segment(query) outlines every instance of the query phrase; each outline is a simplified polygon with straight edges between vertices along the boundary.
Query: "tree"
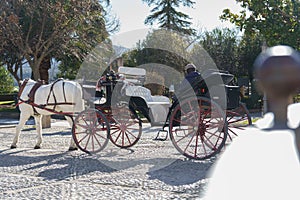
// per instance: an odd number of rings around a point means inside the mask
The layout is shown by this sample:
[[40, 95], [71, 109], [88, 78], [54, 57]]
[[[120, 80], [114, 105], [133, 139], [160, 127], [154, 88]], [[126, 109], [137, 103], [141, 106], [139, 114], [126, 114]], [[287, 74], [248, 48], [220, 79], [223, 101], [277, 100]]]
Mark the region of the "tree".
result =
[[187, 35], [191, 35], [195, 34], [195, 30], [191, 28], [190, 29], [191, 22], [187, 20], [192, 19], [187, 15], [175, 9], [179, 8], [181, 6], [192, 7], [195, 2], [191, 0], [142, 0], [145, 2], [150, 6], [154, 5], [155, 6], [151, 11], [152, 14], [148, 16], [145, 20], [145, 24], [149, 24], [152, 25], [157, 20], [160, 28], [164, 28], [169, 30], [173, 30]]
[[156, 63], [161, 64], [172, 67], [174, 69], [180, 72], [183, 72], [184, 66], [188, 63], [187, 59], [188, 55], [186, 47], [188, 46], [188, 38], [184, 37], [178, 33], [173, 31], [170, 31], [162, 29], [158, 29], [148, 33], [147, 37], [142, 42], [138, 43], [137, 49], [132, 51], [127, 55], [125, 57], [131, 60], [125, 60], [125, 63], [128, 64], [137, 66], [149, 63]]
[[[75, 79], [83, 62], [83, 59], [86, 59], [86, 54], [94, 53], [94, 50], [91, 51], [91, 48], [87, 48], [87, 49], [83, 51], [83, 56], [78, 56], [71, 51], [68, 51], [63, 55], [58, 58], [60, 62], [59, 68], [60, 72], [57, 76], [70, 79]], [[102, 16], [105, 21], [105, 26], [107, 33], [111, 34], [118, 31], [120, 26], [119, 21], [116, 17], [116, 16], [110, 14], [111, 12], [111, 7], [109, 4], [109, 0], [108, 0], [102, 11]], [[100, 46], [106, 46], [108, 42], [110, 47], [111, 44], [108, 38], [102, 37], [104, 38], [99, 40], [95, 40], [94, 48], [96, 48], [97, 42], [100, 42]], [[90, 35], [91, 39], [93, 39], [94, 35]], [[97, 55], [98, 58], [103, 55]], [[97, 27], [96, 23], [94, 27]], [[101, 26], [100, 26], [97, 28], [101, 28]]]
[[[168, 87], [172, 84], [176, 84], [180, 82], [183, 78], [183, 74], [184, 66], [190, 62], [189, 58], [189, 54], [187, 48], [189, 45], [189, 38], [183, 36], [177, 32], [163, 29], [159, 29], [148, 33], [145, 39], [141, 42], [139, 42], [137, 48], [129, 52], [122, 56], [124, 59], [124, 64], [130, 66], [137, 66], [146, 69], [147, 73], [146, 83], [154, 85], [164, 85]], [[154, 78], [155, 76], [157, 80]]]
[[2, 66], [1, 68], [0, 66], [0, 94], [3, 93], [11, 93], [13, 91], [14, 87], [13, 82], [14, 84], [13, 79], [10, 75], [8, 71]]
[[238, 58], [238, 62], [237, 65], [240, 66], [239, 69], [242, 75], [245, 75], [249, 77], [250, 83], [253, 79], [253, 64], [258, 55], [260, 54], [262, 50], [261, 45], [262, 44], [264, 39], [263, 38], [260, 34], [250, 34], [244, 33], [239, 44], [237, 53]]
[[72, 80], [74, 80], [75, 79], [78, 72], [78, 70], [81, 64], [82, 63], [80, 59], [73, 55], [66, 55], [62, 57], [60, 61], [62, 62], [59, 65], [59, 71], [57, 75], [59, 77], [66, 78]]
[[48, 79], [48, 70], [51, 66], [50, 62], [51, 58], [55, 58], [60, 61], [66, 56], [73, 56], [80, 60], [83, 59], [87, 52], [97, 44], [105, 39], [108, 35], [105, 24], [104, 13], [103, 7], [98, 0], [76, 1], [78, 0], [34, 0], [2, 0], [0, 3], [0, 41], [1, 47], [0, 51], [1, 61], [8, 65], [8, 69], [16, 75], [17, 70], [21, 63], [25, 58], [32, 70], [34, 79]]
[[228, 71], [236, 75], [240, 75], [240, 70], [237, 64], [238, 59], [237, 55], [237, 51], [239, 42], [237, 38], [238, 32], [234, 30], [231, 30], [227, 28], [221, 29], [216, 28], [210, 32], [206, 31], [200, 40], [200, 44], [207, 52], [215, 63], [218, 68], [219, 69]]
[[223, 10], [223, 14], [221, 17], [221, 19], [230, 21], [242, 30], [248, 33], [247, 34], [259, 32], [264, 38], [269, 46], [275, 46], [273, 45], [283, 44], [291, 46], [296, 49], [300, 49], [300, 40], [299, 36], [300, 32], [300, 18], [299, 14], [300, 8], [300, 2], [296, 0], [235, 0], [240, 4], [243, 9], [239, 14], [233, 13], [228, 9]]

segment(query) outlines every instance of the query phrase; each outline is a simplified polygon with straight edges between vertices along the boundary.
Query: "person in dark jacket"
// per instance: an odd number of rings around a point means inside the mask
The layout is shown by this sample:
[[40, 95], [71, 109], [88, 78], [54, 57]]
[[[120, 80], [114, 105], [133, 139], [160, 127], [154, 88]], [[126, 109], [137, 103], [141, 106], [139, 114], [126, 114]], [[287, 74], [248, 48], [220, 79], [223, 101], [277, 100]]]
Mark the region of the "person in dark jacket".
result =
[[185, 75], [186, 73], [185, 79], [191, 84], [195, 79], [196, 78], [200, 76], [200, 73], [196, 71], [196, 67], [195, 65], [190, 63], [191, 64], [187, 64], [185, 67]]
[[194, 64], [190, 63], [185, 66], [185, 76], [184, 80], [180, 83], [179, 90], [180, 91], [186, 91], [190, 89], [188, 88], [193, 88], [193, 83], [197, 78], [198, 80], [202, 79], [201, 74], [196, 70], [196, 66]]

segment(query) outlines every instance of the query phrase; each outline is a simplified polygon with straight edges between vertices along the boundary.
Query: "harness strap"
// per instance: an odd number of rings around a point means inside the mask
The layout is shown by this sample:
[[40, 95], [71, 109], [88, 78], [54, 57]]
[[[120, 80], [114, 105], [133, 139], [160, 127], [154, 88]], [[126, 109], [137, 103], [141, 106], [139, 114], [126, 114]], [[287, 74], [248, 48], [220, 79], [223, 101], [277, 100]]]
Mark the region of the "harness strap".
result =
[[[45, 82], [41, 81], [37, 81], [39, 82], [36, 82], [30, 91], [28, 95], [29, 99], [29, 101], [28, 99], [29, 103], [33, 104], [35, 100], [35, 94], [39, 87], [40, 88], [43, 84]], [[38, 113], [35, 107], [35, 106], [32, 105], [33, 111], [34, 109], [34, 114], [37, 115], [38, 115]]]
[[[32, 102], [27, 101], [29, 100], [26, 101], [20, 98], [18, 103], [16, 104], [16, 108], [19, 105], [23, 103], [25, 103], [35, 106], [33, 107], [37, 107], [41, 109], [45, 108], [47, 106], [65, 105], [75, 105], [75, 103], [67, 102], [58, 102], [54, 103], [42, 104], [36, 104]], [[49, 110], [56, 111], [53, 109], [47, 109]]]
[[[33, 108], [37, 108], [41, 109], [57, 114], [72, 115], [73, 112], [67, 112], [57, 111], [53, 109], [45, 107], [49, 105], [44, 105], [32, 103], [29, 105], [32, 105]], [[60, 103], [63, 105], [75, 105], [72, 103]], [[28, 103], [26, 102], [20, 102], [23, 103]], [[38, 114], [40, 113], [35, 113]]]
[[25, 87], [29, 80], [30, 79], [25, 79], [20, 87], [18, 94], [18, 99], [20, 99], [20, 97]]
[[29, 102], [34, 102], [35, 98], [35, 94], [38, 88], [42, 86], [42, 83], [41, 82], [37, 82], [37, 84], [36, 82], [30, 91], [28, 95], [29, 99]]
[[65, 90], [64, 86], [65, 88], [65, 82], [63, 82], [63, 94], [65, 102], [66, 102], [66, 97]]
[[[63, 79], [59, 78], [61, 79], [58, 79], [54, 82], [53, 82], [51, 86], [50, 91], [47, 98], [46, 105], [51, 105], [48, 103], [51, 95], [51, 93], [54, 99], [53, 107], [54, 105], [53, 110], [55, 110], [57, 104], [57, 100], [55, 94], [53, 90], [55, 84], [61, 81], [63, 81]], [[64, 93], [64, 89], [63, 87], [63, 91]]]

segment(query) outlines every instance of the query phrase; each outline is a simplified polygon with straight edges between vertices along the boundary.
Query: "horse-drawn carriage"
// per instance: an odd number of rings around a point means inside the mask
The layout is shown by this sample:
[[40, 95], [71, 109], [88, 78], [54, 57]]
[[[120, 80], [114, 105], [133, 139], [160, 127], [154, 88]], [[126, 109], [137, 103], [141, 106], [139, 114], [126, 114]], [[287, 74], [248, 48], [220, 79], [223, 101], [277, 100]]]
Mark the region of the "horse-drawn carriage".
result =
[[[252, 123], [247, 108], [239, 100], [239, 86], [228, 86], [233, 79], [233, 75], [226, 72], [216, 71], [211, 71], [200, 78], [196, 79], [190, 86], [182, 91], [172, 100], [165, 96], [152, 96], [150, 90], [143, 86], [147, 72], [143, 69], [137, 68], [119, 67], [118, 73], [109, 73], [102, 77], [98, 82], [96, 88], [83, 84], [84, 91], [91, 87], [94, 93], [96, 93], [95, 98], [91, 96], [86, 100], [90, 102], [90, 107], [77, 115], [73, 123], [72, 132], [73, 138], [77, 146], [83, 151], [89, 153], [95, 153], [104, 149], [109, 141], [121, 148], [127, 148], [136, 144], [140, 138], [142, 133], [142, 118], [146, 118], [152, 125], [161, 125], [162, 127], [158, 134], [156, 139], [160, 139], [164, 131], [166, 140], [168, 134], [172, 142], [175, 147], [180, 153], [189, 158], [203, 160], [215, 155], [223, 148], [228, 135], [231, 139], [231, 134], [236, 134], [236, 130]], [[214, 82], [215, 77], [221, 77], [224, 84], [213, 86], [225, 89], [225, 104], [224, 98], [216, 93], [211, 93], [207, 83]]]

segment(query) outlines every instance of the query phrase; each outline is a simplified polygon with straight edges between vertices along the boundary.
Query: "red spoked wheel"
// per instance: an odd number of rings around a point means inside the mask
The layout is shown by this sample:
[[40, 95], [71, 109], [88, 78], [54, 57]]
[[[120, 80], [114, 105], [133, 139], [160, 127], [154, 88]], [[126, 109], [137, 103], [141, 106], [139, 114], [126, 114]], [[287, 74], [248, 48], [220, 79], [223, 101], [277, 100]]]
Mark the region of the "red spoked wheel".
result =
[[72, 129], [72, 135], [75, 142], [79, 149], [87, 153], [97, 153], [105, 148], [109, 140], [110, 127], [108, 122], [104, 114], [99, 111], [95, 109], [88, 109], [83, 111], [75, 118], [74, 123]]
[[211, 157], [215, 155], [220, 152], [224, 145], [226, 141], [227, 135], [227, 126], [225, 114], [218, 104], [205, 97], [194, 97], [192, 98], [188, 98], [184, 100], [174, 108], [170, 117], [169, 131], [171, 140], [176, 149], [182, 154], [187, 157], [192, 159], [203, 160]]
[[252, 120], [248, 110], [245, 105], [244, 103], [240, 102], [238, 107], [233, 109], [227, 110], [226, 113], [227, 120], [228, 126], [228, 137], [232, 140], [233, 135], [237, 136], [237, 132], [240, 130], [244, 130], [244, 128], [250, 125], [252, 125]]
[[142, 123], [140, 119], [138, 117], [136, 112], [131, 108], [129, 108], [129, 106], [125, 104], [125, 105], [114, 107], [112, 111], [113, 117], [113, 119], [110, 125], [111, 130], [110, 137], [111, 142], [117, 146], [123, 148], [127, 148], [132, 146], [136, 144], [140, 138], [142, 133]]

